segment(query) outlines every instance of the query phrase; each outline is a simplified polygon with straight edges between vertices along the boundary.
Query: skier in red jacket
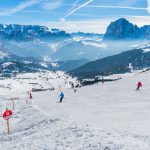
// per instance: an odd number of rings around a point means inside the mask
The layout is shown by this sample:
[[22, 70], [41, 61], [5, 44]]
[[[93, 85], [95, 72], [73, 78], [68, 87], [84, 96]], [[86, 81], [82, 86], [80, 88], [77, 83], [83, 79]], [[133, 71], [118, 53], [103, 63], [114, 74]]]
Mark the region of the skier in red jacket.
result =
[[138, 82], [137, 87], [136, 91], [137, 90], [141, 89], [139, 88], [142, 87], [142, 83], [140, 82]]
[[29, 92], [29, 98], [32, 99], [32, 94], [33, 93]]

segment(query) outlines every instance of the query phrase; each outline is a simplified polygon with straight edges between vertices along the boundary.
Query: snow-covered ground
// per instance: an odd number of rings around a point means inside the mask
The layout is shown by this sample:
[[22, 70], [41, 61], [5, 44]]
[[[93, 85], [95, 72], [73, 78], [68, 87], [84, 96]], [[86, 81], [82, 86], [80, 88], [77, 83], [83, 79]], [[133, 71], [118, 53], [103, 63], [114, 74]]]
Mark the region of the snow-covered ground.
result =
[[[15, 107], [14, 116], [10, 119], [11, 134], [7, 136], [6, 123], [0, 115], [0, 150], [77, 150], [150, 150], [150, 93], [150, 72], [123, 75], [123, 79], [116, 81], [102, 84], [100, 83], [95, 85], [78, 88], [76, 94], [70, 87], [70, 82], [77, 84], [76, 80], [69, 77], [62, 72], [48, 73], [41, 73], [20, 75], [16, 78], [1, 80], [0, 83], [0, 112], [2, 113], [6, 107], [12, 109], [12, 104], [9, 98], [12, 97], [19, 97], [20, 99], [15, 101]], [[56, 89], [52, 91], [50, 90], [39, 92], [33, 92], [33, 99], [29, 100], [27, 92], [33, 88], [40, 88], [47, 89], [53, 87]], [[60, 88], [64, 92], [65, 96], [63, 103], [57, 103], [59, 100], [58, 96], [60, 92]], [[134, 90], [138, 81], [143, 82], [143, 88], [139, 91]], [[116, 74], [116, 78], [121, 76]]]

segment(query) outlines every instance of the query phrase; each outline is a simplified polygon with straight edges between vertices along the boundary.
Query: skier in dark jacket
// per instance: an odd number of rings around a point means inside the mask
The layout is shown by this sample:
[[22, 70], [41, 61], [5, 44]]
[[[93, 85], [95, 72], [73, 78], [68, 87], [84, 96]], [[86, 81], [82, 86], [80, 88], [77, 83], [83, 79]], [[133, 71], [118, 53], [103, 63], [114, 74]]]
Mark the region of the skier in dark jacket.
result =
[[62, 91], [59, 96], [60, 98], [59, 104], [60, 102], [61, 104], [64, 97], [64, 93]]
[[138, 82], [137, 87], [136, 91], [137, 90], [140, 90], [140, 87], [142, 87], [142, 83], [140, 82]]

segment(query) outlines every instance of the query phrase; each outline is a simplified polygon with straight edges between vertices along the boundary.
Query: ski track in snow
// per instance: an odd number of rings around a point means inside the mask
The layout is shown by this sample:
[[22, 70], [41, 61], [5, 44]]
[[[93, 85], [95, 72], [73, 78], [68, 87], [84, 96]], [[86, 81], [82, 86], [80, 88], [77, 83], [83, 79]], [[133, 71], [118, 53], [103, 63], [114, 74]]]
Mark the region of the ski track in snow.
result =
[[[51, 82], [51, 85], [55, 87], [55, 91], [37, 92], [33, 93], [33, 99], [29, 100], [26, 93], [31, 87], [27, 84], [32, 81], [33, 83], [33, 79], [26, 80], [20, 79], [16, 80], [8, 79], [1, 81], [1, 84], [12, 87], [12, 89], [6, 88], [0, 88], [1, 95], [0, 96], [1, 101], [0, 106], [1, 115], [7, 105], [11, 109], [13, 104], [9, 101], [9, 97], [16, 97], [19, 95], [20, 99], [15, 101], [15, 109], [14, 114], [10, 121], [11, 132], [10, 136], [6, 134], [6, 123], [0, 114], [0, 150], [150, 150], [150, 126], [149, 128], [150, 121], [149, 117], [150, 111], [150, 103], [149, 96], [150, 98], [149, 85], [150, 80], [149, 78], [150, 72], [146, 72], [141, 74], [130, 76], [118, 81], [79, 88], [75, 94], [72, 89], [68, 89], [68, 86], [64, 87], [64, 82], [60, 80], [65, 94], [65, 98], [62, 104], [57, 103], [59, 91], [59, 87], [55, 81]], [[143, 88], [139, 92], [135, 91], [135, 85], [140, 80], [143, 84]], [[37, 81], [44, 86], [49, 86], [42, 80], [37, 78]], [[36, 75], [28, 75], [32, 77]]]

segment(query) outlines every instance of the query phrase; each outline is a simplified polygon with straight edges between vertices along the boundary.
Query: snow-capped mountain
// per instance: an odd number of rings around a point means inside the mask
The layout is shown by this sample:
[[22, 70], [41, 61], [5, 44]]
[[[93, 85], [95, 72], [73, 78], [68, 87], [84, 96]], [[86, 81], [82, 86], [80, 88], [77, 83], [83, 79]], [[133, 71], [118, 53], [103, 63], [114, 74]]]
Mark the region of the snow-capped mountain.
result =
[[41, 70], [47, 70], [47, 68], [41, 65], [40, 64], [39, 60], [34, 58], [28, 57], [20, 57], [10, 53], [3, 50], [0, 50], [0, 76], [10, 76], [15, 74], [25, 72], [23, 73], [30, 72], [37, 72]]
[[117, 20], [116, 21], [111, 23], [108, 27], [106, 32], [104, 36], [104, 40], [130, 40], [145, 39], [149, 39], [150, 37], [150, 25], [146, 25], [142, 27], [138, 27], [137, 25], [134, 25], [124, 18], [121, 18]]
[[94, 60], [111, 54], [110, 50], [108, 48], [107, 50], [107, 45], [106, 45], [99, 40], [103, 40], [101, 39], [95, 39], [79, 37], [75, 37], [72, 39], [66, 39], [55, 42], [39, 41], [41, 40], [36, 41], [22, 42], [23, 41], [18, 42], [13, 40], [6, 40], [1, 41], [6, 50], [16, 55], [23, 57], [30, 57], [34, 56], [36, 58], [43, 60], [43, 58], [48, 57], [52, 61], [63, 61], [72, 60], [83, 59]]
[[139, 70], [145, 68], [149, 68], [150, 66], [150, 45], [147, 45], [147, 46], [136, 49], [131, 50], [123, 52], [119, 54], [111, 56], [105, 58], [90, 62], [72, 71], [71, 74], [75, 75], [82, 78], [90, 77], [94, 77], [94, 76], [103, 74], [106, 75], [123, 73], [130, 72], [133, 70]]
[[71, 38], [71, 35], [66, 33], [67, 32], [63, 31], [57, 29], [53, 29], [50, 31], [47, 27], [43, 26], [35, 25], [22, 25], [14, 24], [6, 25], [0, 24], [0, 39], [7, 40], [25, 41], [44, 40], [55, 40], [62, 39]]
[[[102, 57], [106, 55], [104, 47], [100, 42], [102, 38], [102, 35], [98, 34], [90, 33], [81, 33], [81, 32], [69, 34], [64, 31], [62, 31], [58, 29], [53, 29], [49, 30], [48, 28], [44, 26], [32, 25], [6, 25], [0, 24], [0, 43], [2, 43], [5, 48], [9, 52], [18, 56], [25, 57], [34, 57], [42, 60], [43, 58], [48, 57], [49, 57], [51, 61], [63, 61], [80, 59], [84, 59], [94, 60], [100, 57]], [[97, 56], [92, 52], [95, 51], [95, 52]]]

